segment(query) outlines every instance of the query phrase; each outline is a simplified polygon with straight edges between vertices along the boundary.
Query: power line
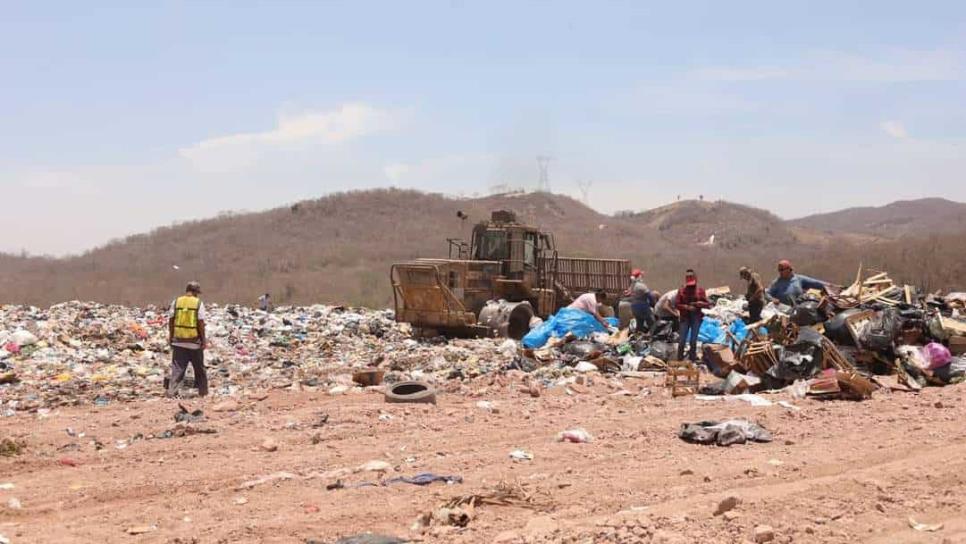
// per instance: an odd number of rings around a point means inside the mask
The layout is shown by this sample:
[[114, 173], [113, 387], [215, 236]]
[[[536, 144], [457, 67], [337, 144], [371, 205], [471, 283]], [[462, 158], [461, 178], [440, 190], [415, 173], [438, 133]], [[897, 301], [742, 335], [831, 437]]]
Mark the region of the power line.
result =
[[537, 191], [551, 192], [549, 177], [549, 164], [553, 157], [538, 155], [536, 158], [537, 160], [539, 171], [538, 186]]

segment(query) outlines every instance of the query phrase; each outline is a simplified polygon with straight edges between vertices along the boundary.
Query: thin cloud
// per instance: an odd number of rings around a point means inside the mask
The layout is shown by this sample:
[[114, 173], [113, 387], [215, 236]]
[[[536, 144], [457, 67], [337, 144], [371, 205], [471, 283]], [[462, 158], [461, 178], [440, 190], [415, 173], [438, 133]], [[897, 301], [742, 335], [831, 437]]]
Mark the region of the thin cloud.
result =
[[891, 137], [898, 139], [907, 139], [909, 136], [904, 126], [901, 122], [893, 120], [888, 120], [880, 123], [880, 129]]
[[775, 79], [784, 79], [790, 76], [789, 71], [781, 68], [765, 67], [734, 67], [722, 66], [720, 67], [708, 67], [695, 70], [689, 73], [689, 77], [696, 79], [710, 81], [755, 81]]
[[257, 160], [263, 152], [278, 149], [288, 149], [319, 145], [334, 145], [393, 128], [397, 120], [393, 113], [362, 103], [349, 103], [329, 111], [303, 113], [296, 115], [281, 115], [275, 127], [268, 131], [240, 133], [207, 139], [178, 151], [179, 155], [188, 160], [198, 169], [204, 171], [219, 171], [240, 169], [250, 165]]
[[813, 51], [797, 61], [783, 66], [708, 66], [689, 71], [686, 75], [688, 79], [725, 82], [780, 80], [813, 81], [905, 82], [940, 81], [957, 81], [966, 79], [966, 64], [961, 53], [948, 50], [917, 50], [899, 49], [885, 51], [875, 55], [866, 55], [848, 52], [831, 50]]

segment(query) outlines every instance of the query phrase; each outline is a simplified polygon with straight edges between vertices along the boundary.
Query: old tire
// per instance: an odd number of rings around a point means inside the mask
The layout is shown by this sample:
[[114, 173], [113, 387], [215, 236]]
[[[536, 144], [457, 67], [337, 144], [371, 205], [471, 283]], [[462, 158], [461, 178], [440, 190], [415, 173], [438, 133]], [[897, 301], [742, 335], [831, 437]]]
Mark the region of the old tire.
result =
[[436, 403], [436, 396], [435, 389], [430, 385], [424, 382], [418, 381], [406, 381], [394, 384], [388, 387], [385, 394], [385, 401], [389, 403]]

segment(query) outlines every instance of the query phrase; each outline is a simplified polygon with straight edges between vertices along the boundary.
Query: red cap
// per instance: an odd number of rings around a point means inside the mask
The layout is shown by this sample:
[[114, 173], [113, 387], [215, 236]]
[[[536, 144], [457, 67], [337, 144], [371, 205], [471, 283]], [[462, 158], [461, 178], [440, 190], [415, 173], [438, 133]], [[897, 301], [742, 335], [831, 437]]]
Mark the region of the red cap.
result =
[[631, 271], [631, 276], [634, 277], [639, 277], [642, 275], [642, 271], [639, 269], [636, 268]]
[[787, 260], [783, 259], [778, 262], [778, 267], [781, 268], [787, 268], [791, 270], [792, 266], [789, 260]]
[[697, 279], [693, 277], [688, 277], [690, 278], [686, 278], [685, 285], [688, 286], [693, 286], [697, 285]]

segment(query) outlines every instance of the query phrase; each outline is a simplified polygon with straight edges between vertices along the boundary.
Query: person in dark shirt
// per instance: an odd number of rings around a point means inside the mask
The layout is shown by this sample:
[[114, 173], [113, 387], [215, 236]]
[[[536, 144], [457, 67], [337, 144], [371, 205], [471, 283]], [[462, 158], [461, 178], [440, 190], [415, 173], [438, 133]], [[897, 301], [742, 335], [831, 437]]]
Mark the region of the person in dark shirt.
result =
[[761, 314], [765, 301], [765, 294], [763, 284], [760, 275], [747, 267], [741, 267], [739, 270], [739, 276], [748, 283], [747, 289], [745, 297], [748, 305], [749, 319], [749, 323], [757, 322], [761, 320]]
[[677, 308], [680, 314], [680, 339], [678, 351], [678, 360], [683, 360], [686, 343], [690, 345], [689, 359], [695, 363], [697, 359], [697, 339], [703, 316], [702, 309], [711, 306], [704, 289], [698, 286], [697, 277], [693, 269], [688, 269], [686, 272], [684, 285], [678, 289], [677, 300]]

